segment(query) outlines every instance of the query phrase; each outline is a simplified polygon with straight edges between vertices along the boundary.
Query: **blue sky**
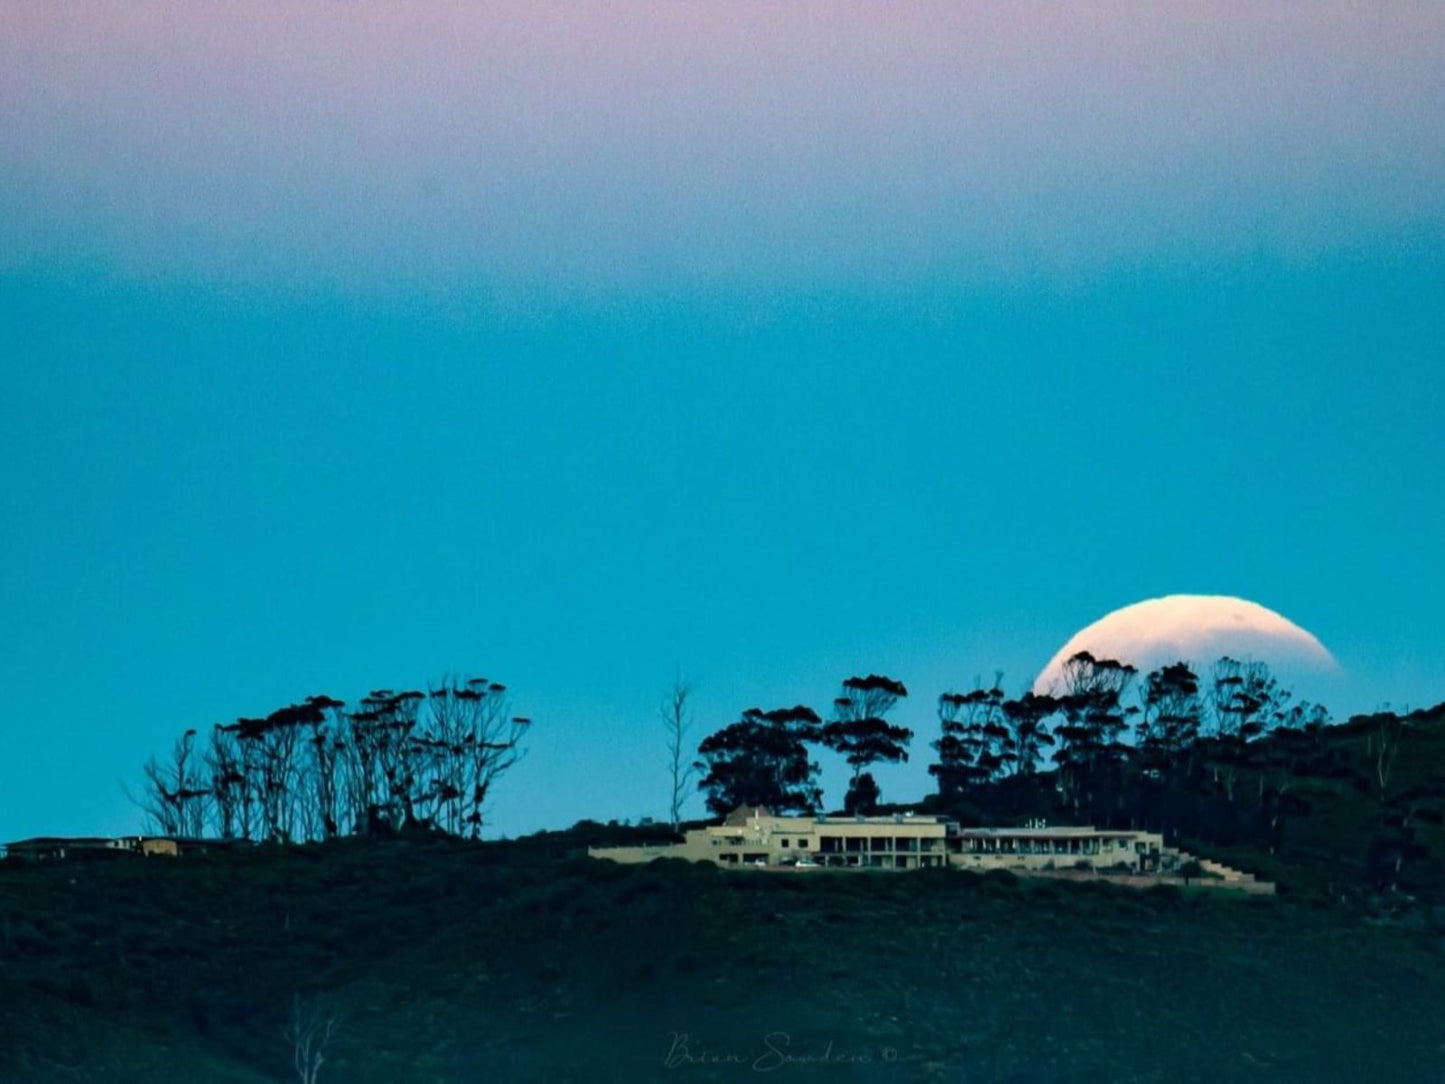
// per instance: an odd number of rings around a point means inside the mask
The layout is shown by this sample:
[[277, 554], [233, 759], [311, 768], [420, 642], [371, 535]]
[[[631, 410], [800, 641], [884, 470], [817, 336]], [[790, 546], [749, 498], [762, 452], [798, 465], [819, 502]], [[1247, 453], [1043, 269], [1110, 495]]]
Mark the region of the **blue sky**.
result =
[[1117, 606], [1170, 591], [1234, 593], [1267, 604], [1321, 637], [1343, 668], [1317, 695], [1341, 711], [1445, 699], [1444, 583], [1445, 135], [1445, 19], [1436, 7], [1247, 9], [1129, 17], [1111, 4], [997, 16], [920, 3], [887, 20], [878, 8], [621, 6], [609, 20], [540, 5], [469, 14], [433, 6], [401, 29], [382, 7], [199, 20], [184, 9], [21, 5], [0, 41], [0, 438], [0, 675], [8, 692], [0, 757], [0, 835], [123, 830], [135, 823], [118, 785], [182, 729], [259, 713], [314, 692], [345, 698], [463, 670], [506, 681], [536, 726], [530, 755], [497, 796], [496, 831], [663, 812], [666, 790], [655, 705], [677, 666], [698, 678], [698, 736], [752, 705], [826, 704], [848, 674], [886, 670], [914, 690], [899, 717], [920, 731], [915, 764], [881, 774], [886, 794], [921, 794], [936, 694], [999, 668], [1021, 687], [1072, 632]]

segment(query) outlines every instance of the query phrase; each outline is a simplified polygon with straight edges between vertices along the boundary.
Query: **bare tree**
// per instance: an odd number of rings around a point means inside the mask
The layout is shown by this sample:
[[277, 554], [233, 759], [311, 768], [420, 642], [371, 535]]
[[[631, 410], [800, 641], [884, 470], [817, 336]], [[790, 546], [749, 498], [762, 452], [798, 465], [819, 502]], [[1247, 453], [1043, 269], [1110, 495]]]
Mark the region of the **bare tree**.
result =
[[164, 763], [152, 756], [143, 767], [145, 782], [141, 798], [130, 798], [144, 813], [148, 830], [171, 836], [198, 836], [202, 835], [206, 814], [206, 802], [211, 793], [204, 776], [202, 759], [194, 750], [196, 731], [190, 728], [174, 745], [169, 760]]
[[697, 769], [696, 763], [684, 755], [687, 737], [692, 725], [691, 697], [695, 687], [694, 683], [679, 673], [659, 707], [659, 712], [667, 738], [668, 765], [671, 780], [670, 823], [677, 830], [681, 820], [681, 812], [687, 796], [687, 789]]
[[293, 1067], [301, 1084], [317, 1084], [320, 1071], [326, 1060], [325, 1053], [342, 1022], [339, 1013], [325, 1008], [316, 1000], [304, 1004], [301, 994], [293, 994], [291, 1017], [283, 1036], [291, 1044]]
[[466, 807], [464, 831], [473, 838], [480, 838], [488, 798], [495, 783], [526, 754], [521, 744], [531, 724], [530, 718], [511, 715], [505, 685], [482, 678], [470, 679], [456, 695], [465, 704], [466, 730], [463, 795]]
[[308, 838], [318, 834], [322, 839], [333, 839], [339, 834], [340, 796], [340, 776], [346, 729], [345, 703], [326, 696], [312, 696], [306, 702], [312, 710], [306, 716], [304, 724], [310, 729], [306, 739], [308, 754], [302, 773], [309, 786], [307, 805], [317, 823], [307, 831]]
[[1379, 794], [1382, 799], [1387, 795], [1393, 770], [1402, 748], [1406, 744], [1413, 719], [1388, 710], [1379, 712], [1369, 718], [1372, 728], [1369, 744], [1373, 757]]
[[316, 695], [258, 718], [243, 718], [214, 728], [203, 757], [194, 751], [195, 730], [186, 732], [166, 764], [152, 757], [145, 767], [145, 791], [131, 800], [146, 815], [147, 830], [199, 836], [209, 822], [221, 837], [288, 842], [431, 824], [453, 833], [479, 837], [488, 798], [498, 779], [520, 760], [530, 719], [510, 714], [505, 685], [476, 678], [444, 680], [428, 692], [375, 690], [349, 712], [342, 701]]
[[222, 839], [234, 838], [238, 833], [244, 838], [247, 834], [243, 808], [246, 803], [246, 781], [241, 749], [233, 729], [218, 724], [212, 728], [209, 748], [205, 756], [205, 764], [209, 778], [216, 829]]

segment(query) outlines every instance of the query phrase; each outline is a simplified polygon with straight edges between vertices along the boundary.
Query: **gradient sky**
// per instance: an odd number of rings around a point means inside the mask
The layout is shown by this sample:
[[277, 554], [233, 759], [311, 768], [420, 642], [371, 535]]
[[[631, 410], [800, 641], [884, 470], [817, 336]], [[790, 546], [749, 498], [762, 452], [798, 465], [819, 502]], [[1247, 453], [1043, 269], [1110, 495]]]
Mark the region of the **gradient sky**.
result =
[[0, 836], [132, 830], [136, 820], [118, 785], [185, 728], [262, 713], [315, 692], [346, 698], [462, 670], [505, 681], [536, 724], [531, 754], [499, 790], [493, 825], [502, 832], [664, 812], [666, 785], [655, 705], [677, 666], [698, 678], [698, 736], [753, 705], [826, 704], [849, 673], [885, 670], [914, 690], [898, 717], [920, 731], [914, 764], [879, 774], [889, 796], [922, 794], [937, 693], [998, 669], [1021, 688], [1074, 631], [1119, 605], [1170, 592], [1226, 593], [1261, 601], [1319, 636], [1343, 667], [1327, 688], [1301, 688], [1341, 713], [1445, 698], [1445, 5], [837, 4], [179, 5], [9, 2], [0, 9], [0, 600]]

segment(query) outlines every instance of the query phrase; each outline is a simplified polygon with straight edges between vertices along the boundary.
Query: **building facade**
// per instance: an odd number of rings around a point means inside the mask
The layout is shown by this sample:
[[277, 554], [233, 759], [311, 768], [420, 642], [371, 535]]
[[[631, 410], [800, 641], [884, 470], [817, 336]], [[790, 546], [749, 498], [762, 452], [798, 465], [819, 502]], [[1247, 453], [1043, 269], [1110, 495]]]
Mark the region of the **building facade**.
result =
[[1160, 833], [1080, 827], [1052, 827], [1038, 821], [1021, 828], [969, 828], [942, 817], [906, 814], [876, 817], [776, 816], [763, 808], [737, 809], [720, 825], [687, 831], [681, 843], [627, 847], [588, 848], [593, 857], [631, 863], [673, 857], [732, 866], [881, 869], [894, 870], [953, 867], [976, 870], [1004, 869], [1044, 871], [1074, 869], [1125, 872], [1170, 872], [1183, 862], [1182, 852], [1165, 845]]

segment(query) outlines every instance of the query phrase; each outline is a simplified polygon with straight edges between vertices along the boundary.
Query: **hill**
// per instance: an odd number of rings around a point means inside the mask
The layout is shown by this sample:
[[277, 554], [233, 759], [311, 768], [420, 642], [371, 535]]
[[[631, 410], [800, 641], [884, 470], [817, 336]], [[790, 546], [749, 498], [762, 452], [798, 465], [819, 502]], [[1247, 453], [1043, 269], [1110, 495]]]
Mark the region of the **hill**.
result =
[[[1047, 884], [951, 871], [881, 874], [728, 871], [667, 861], [634, 868], [586, 859], [585, 844], [637, 832], [579, 829], [481, 845], [440, 838], [357, 840], [173, 860], [7, 865], [0, 873], [0, 1078], [9, 1081], [212, 1081], [244, 1084], [295, 1079], [285, 1029], [293, 1001], [337, 1010], [342, 1019], [320, 1082], [753, 1080], [759, 1056], [790, 1080], [969, 1080], [1437, 1080], [1445, 1055], [1445, 941], [1424, 922], [1405, 928], [1308, 895], [1247, 901], [1203, 893]], [[782, 1050], [821, 1061], [779, 1065]]]

